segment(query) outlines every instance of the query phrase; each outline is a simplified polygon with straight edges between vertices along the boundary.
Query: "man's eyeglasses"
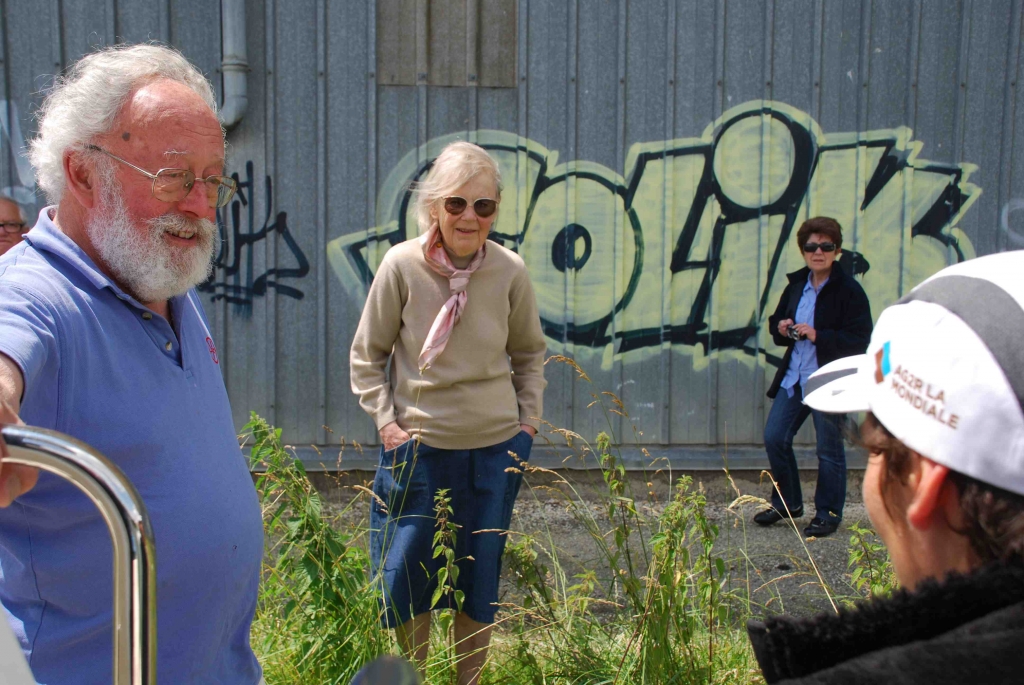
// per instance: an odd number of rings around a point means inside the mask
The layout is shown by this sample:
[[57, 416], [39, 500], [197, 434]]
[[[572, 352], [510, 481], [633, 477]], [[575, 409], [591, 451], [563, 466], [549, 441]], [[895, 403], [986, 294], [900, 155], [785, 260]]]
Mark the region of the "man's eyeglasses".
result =
[[197, 181], [204, 183], [208, 205], [212, 208], [224, 207], [229, 203], [237, 189], [237, 185], [234, 179], [225, 176], [213, 175], [200, 179], [190, 169], [166, 168], [158, 170], [155, 175], [95, 145], [86, 145], [87, 149], [100, 152], [124, 164], [153, 180], [151, 191], [154, 197], [161, 201], [171, 203], [180, 201], [187, 197]]
[[[482, 218], [486, 218], [494, 214], [497, 209], [498, 201], [490, 198], [481, 198], [473, 201], [473, 206], [475, 214]], [[452, 215], [460, 215], [465, 211], [469, 203], [465, 198], [458, 196], [449, 196], [444, 198], [444, 207], [447, 212]]]
[[804, 243], [803, 251], [809, 254], [812, 254], [820, 248], [825, 253], [830, 253], [836, 251], [836, 245], [830, 242], [816, 243], [812, 242]]
[[0, 232], [11, 234], [22, 233], [26, 231], [27, 227], [25, 223], [18, 221], [0, 221]]

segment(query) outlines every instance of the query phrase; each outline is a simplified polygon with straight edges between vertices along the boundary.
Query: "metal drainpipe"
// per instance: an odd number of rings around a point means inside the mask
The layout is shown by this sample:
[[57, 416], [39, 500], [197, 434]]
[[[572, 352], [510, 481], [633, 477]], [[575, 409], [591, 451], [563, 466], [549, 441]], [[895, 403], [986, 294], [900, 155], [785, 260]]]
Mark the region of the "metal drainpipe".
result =
[[249, 70], [246, 47], [245, 0], [221, 0], [222, 41], [222, 63], [221, 68], [223, 83], [223, 101], [219, 114], [220, 121], [226, 129], [230, 129], [239, 123], [246, 113], [247, 105], [247, 74]]

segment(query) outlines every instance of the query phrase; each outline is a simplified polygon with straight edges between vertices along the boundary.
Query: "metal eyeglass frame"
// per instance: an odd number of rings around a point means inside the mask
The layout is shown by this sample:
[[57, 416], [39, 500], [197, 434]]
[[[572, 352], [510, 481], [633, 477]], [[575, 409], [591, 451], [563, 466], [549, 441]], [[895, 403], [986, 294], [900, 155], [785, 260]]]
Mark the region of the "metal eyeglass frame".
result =
[[[196, 181], [207, 183], [215, 182], [229, 188], [230, 192], [222, 202], [218, 202], [213, 208], [220, 208], [226, 206], [231, 200], [237, 190], [237, 184], [232, 178], [221, 175], [211, 175], [204, 178], [197, 176], [190, 170], [179, 168], [161, 168], [154, 174], [131, 163], [96, 145], [89, 144], [84, 147], [89, 150], [102, 153], [152, 179], [151, 190], [153, 197], [161, 201], [168, 202], [180, 201], [187, 197], [194, 187]], [[183, 183], [184, 195], [177, 200], [160, 200], [156, 195], [156, 183], [161, 174], [167, 172], [174, 172], [192, 175], [193, 181]]]

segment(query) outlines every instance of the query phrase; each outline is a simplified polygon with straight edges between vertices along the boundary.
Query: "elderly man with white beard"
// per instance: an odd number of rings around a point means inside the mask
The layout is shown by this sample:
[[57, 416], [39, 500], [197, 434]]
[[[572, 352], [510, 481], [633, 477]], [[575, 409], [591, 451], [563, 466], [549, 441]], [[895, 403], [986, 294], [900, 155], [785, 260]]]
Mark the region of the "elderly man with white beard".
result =
[[[32, 233], [0, 259], [0, 423], [17, 421], [65, 432], [99, 449], [125, 472], [142, 496], [153, 521], [157, 559], [158, 678], [159, 682], [253, 685], [261, 681], [261, 670], [250, 647], [249, 633], [256, 602], [263, 541], [260, 511], [252, 482], [238, 444], [214, 342], [194, 287], [208, 277], [218, 238], [214, 214], [232, 198], [236, 184], [224, 174], [225, 145], [211, 85], [181, 54], [161, 46], [139, 45], [103, 49], [80, 60], [56, 84], [42, 106], [39, 131], [30, 152], [39, 183], [53, 205], [43, 209]], [[107, 530], [94, 506], [69, 483], [21, 466], [4, 465], [0, 444], [0, 617], [11, 625], [38, 683], [110, 684], [112, 677], [112, 554]]]

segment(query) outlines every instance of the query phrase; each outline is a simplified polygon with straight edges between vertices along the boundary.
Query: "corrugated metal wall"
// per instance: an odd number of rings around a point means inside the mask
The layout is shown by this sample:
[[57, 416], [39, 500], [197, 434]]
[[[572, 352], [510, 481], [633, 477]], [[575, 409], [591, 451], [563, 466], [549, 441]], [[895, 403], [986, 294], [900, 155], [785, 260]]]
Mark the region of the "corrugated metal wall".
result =
[[[205, 291], [238, 424], [254, 409], [282, 427], [289, 443], [328, 446], [323, 459], [333, 461], [339, 441], [374, 444], [377, 436], [349, 390], [348, 348], [371, 274], [387, 246], [416, 232], [406, 215], [407, 185], [448, 139], [468, 136], [500, 158], [507, 184], [497, 238], [521, 251], [531, 270], [552, 352], [574, 357], [589, 374], [590, 384], [564, 364], [549, 363], [546, 419], [590, 437], [610, 423], [619, 434], [689, 464], [713, 463], [727, 442], [736, 463], [757, 456], [767, 404], [764, 391], [780, 352], [763, 330], [788, 272], [803, 264], [790, 235], [807, 215], [832, 214], [846, 227], [846, 265], [860, 273], [875, 314], [928, 274], [959, 258], [1024, 246], [1024, 112], [1021, 91], [1022, 0], [717, 0], [469, 0], [465, 3], [418, 0], [251, 0], [247, 5], [249, 110], [229, 139], [229, 163], [244, 185], [239, 201], [224, 215], [225, 247], [215, 281]], [[2, 0], [2, 186], [27, 196], [35, 186], [20, 149], [34, 131], [32, 115], [53, 72], [98, 44], [159, 38], [177, 46], [219, 85], [219, 4], [210, 0]], [[629, 419], [588, 407], [603, 389], [619, 394]]]

